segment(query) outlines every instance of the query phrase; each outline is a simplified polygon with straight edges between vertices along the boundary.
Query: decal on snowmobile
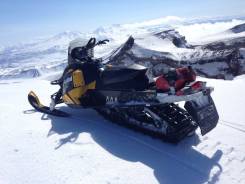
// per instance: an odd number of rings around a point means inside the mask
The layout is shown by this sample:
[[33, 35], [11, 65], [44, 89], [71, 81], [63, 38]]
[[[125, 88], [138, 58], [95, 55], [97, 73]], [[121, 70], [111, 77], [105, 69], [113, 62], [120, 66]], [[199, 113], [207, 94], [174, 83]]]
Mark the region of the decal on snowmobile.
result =
[[110, 96], [106, 96], [106, 103], [109, 104], [113, 104], [118, 102], [118, 98], [116, 97]]
[[78, 87], [83, 86], [85, 85], [84, 76], [82, 70], [77, 70], [73, 72], [72, 77], [74, 87]]

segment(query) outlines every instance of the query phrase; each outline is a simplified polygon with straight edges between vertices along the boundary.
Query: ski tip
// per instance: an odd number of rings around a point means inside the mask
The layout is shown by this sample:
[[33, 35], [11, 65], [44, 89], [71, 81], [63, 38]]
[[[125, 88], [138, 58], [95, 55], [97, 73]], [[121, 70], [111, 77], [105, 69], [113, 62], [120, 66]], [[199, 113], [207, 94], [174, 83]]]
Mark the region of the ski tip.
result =
[[40, 101], [37, 95], [32, 91], [30, 91], [28, 95], [28, 100], [29, 102], [34, 108], [38, 106], [39, 107], [43, 107], [43, 106]]
[[36, 111], [51, 115], [61, 117], [70, 117], [70, 114], [67, 113], [60, 110], [56, 109], [51, 110], [50, 107], [43, 105], [40, 101], [37, 95], [32, 91], [30, 91], [28, 95], [28, 100], [30, 104]]

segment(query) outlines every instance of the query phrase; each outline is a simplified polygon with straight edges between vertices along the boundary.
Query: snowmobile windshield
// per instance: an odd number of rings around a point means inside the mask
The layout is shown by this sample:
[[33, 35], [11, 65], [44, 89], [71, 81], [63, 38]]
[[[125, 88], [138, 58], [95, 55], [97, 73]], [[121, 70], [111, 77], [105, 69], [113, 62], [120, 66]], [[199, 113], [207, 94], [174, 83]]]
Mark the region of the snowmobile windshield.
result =
[[70, 41], [68, 52], [69, 57], [70, 55], [70, 61], [68, 62], [73, 63], [74, 61], [78, 62], [84, 60], [92, 59], [94, 56], [94, 51], [93, 47], [87, 48], [89, 47], [86, 47], [88, 41], [86, 39], [78, 38], [80, 39], [76, 39], [71, 42]]
[[70, 41], [68, 52], [68, 64], [77, 63], [75, 62], [80, 62], [93, 61], [94, 59], [94, 47], [100, 45], [106, 44], [106, 43], [110, 41], [107, 39], [96, 42], [96, 38], [91, 37], [88, 42], [87, 41], [87, 40], [80, 38], [76, 39], [71, 42]]
[[74, 40], [69, 43], [69, 47], [68, 52], [70, 55], [71, 53], [74, 48], [81, 47], [85, 47], [88, 41], [87, 39], [79, 38], [78, 38]]

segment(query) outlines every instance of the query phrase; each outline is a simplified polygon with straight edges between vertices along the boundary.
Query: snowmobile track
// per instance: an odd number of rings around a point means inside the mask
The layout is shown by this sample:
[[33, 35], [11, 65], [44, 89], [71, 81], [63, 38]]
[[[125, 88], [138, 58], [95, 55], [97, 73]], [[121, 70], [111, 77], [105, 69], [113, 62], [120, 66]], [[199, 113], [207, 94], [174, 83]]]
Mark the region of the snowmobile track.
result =
[[[180, 141], [190, 133], [196, 130], [197, 126], [194, 122], [191, 116], [186, 111], [175, 104], [170, 104], [168, 105], [160, 106], [156, 108], [150, 109], [159, 115], [162, 120], [161, 121], [162, 123], [167, 122], [170, 126], [174, 126], [177, 130], [173, 133], [170, 134], [166, 136], [164, 132], [160, 129], [155, 127], [154, 131], [148, 128], [148, 125], [143, 126], [143, 124], [147, 124], [147, 122], [141, 122], [140, 120], [130, 117], [126, 117], [125, 119], [125, 115], [119, 114], [116, 112], [110, 111], [108, 114], [107, 109], [96, 109], [96, 111], [106, 119], [113, 123], [115, 123], [119, 125], [150, 136], [153, 138], [162, 139], [160, 140], [173, 143], [177, 143]], [[164, 110], [161, 109], [164, 108]]]

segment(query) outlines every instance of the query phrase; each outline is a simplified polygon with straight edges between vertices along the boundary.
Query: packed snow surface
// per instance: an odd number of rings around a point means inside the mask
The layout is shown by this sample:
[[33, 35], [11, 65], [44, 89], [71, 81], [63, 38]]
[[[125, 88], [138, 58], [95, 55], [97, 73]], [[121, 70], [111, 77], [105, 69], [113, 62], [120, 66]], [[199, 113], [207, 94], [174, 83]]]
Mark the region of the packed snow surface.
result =
[[111, 123], [101, 117], [94, 111], [90, 109], [71, 109], [65, 106], [60, 106], [62, 110], [72, 114], [71, 118], [59, 118], [37, 112], [28, 104], [27, 95], [30, 90], [34, 90], [45, 104], [49, 104], [49, 95], [57, 90], [56, 86], [51, 86], [48, 81], [42, 79], [24, 80], [9, 80], [0, 82], [0, 94], [2, 98], [0, 106], [0, 161], [1, 165], [0, 174], [0, 184], [12, 184], [21, 183], [30, 184], [37, 183], [56, 184], [101, 183], [111, 183], [122, 184], [126, 183], [139, 184], [145, 183], [149, 184], [160, 183], [215, 183], [230, 184], [245, 183], [245, 123], [244, 104], [245, 76], [241, 76], [232, 81], [200, 79], [208, 81], [208, 85], [214, 86], [215, 90], [212, 95], [217, 106], [220, 116], [219, 124], [213, 131], [202, 137], [198, 130], [197, 135], [188, 138], [176, 145], [169, 144]]
[[[1, 97], [0, 112], [0, 184], [55, 184], [101, 183], [106, 184], [128, 184], [182, 183], [195, 184], [200, 183], [245, 184], [245, 119], [244, 106], [245, 76], [239, 76], [232, 81], [214, 80], [199, 78], [208, 82], [208, 86], [212, 86], [216, 89], [212, 94], [220, 116], [219, 123], [215, 129], [203, 137], [198, 132], [195, 136], [187, 138], [177, 145], [169, 144], [111, 123], [104, 119], [91, 109], [71, 109], [65, 106], [58, 106], [64, 111], [69, 112], [72, 116], [68, 118], [60, 118], [36, 112], [29, 104], [27, 100], [27, 95], [30, 90], [34, 90], [40, 97], [41, 101], [48, 105], [50, 101], [50, 95], [58, 90], [56, 86], [51, 86], [48, 80], [57, 79], [66, 65], [68, 42], [78, 37], [88, 38], [94, 36], [99, 39], [110, 38], [110, 44], [96, 48], [95, 55], [99, 57], [105, 56], [127, 40], [131, 34], [136, 38], [134, 53], [146, 55], [151, 51], [170, 52], [172, 57], [179, 58], [192, 56], [194, 49], [190, 48], [179, 48], [172, 44], [171, 40], [154, 37], [151, 35], [167, 29], [174, 29], [184, 36], [189, 43], [194, 44], [207, 43], [218, 40], [244, 36], [245, 32], [239, 29], [239, 34], [228, 30], [234, 26], [245, 23], [245, 19], [207, 19], [188, 20], [171, 16], [137, 23], [102, 27], [92, 33], [84, 34], [77, 32], [64, 32], [49, 38], [40, 39], [30, 43], [6, 47], [0, 45], [0, 93]], [[212, 53], [194, 50], [200, 57], [207, 56]], [[223, 66], [216, 65], [210, 65], [209, 71], [215, 74], [215, 68]], [[240, 48], [241, 54], [245, 56], [244, 48]], [[37, 77], [33, 79], [23, 79]]]

